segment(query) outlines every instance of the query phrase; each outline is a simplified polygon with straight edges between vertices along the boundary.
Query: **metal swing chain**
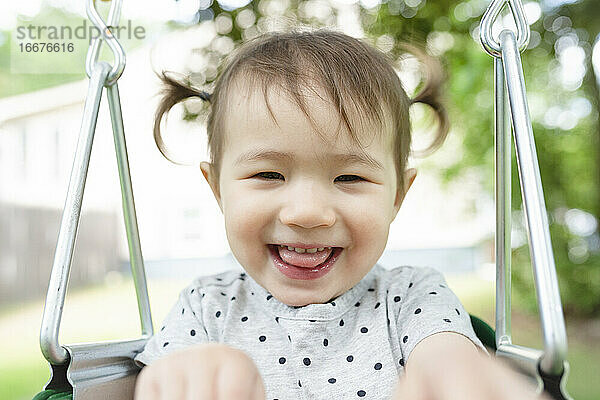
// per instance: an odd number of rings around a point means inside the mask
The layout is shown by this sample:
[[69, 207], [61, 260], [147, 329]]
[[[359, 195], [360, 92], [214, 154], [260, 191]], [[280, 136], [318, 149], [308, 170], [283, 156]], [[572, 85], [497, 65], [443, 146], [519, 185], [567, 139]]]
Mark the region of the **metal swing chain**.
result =
[[[493, 0], [483, 16], [480, 25], [480, 39], [485, 51], [494, 57], [495, 95], [496, 197], [496, 332], [497, 356], [509, 358], [521, 368], [537, 379], [539, 384], [554, 398], [563, 400], [570, 399], [564, 387], [569, 366], [567, 360], [567, 342], [565, 326], [557, 279], [548, 221], [532, 127], [528, 108], [520, 54], [528, 45], [530, 29], [520, 0]], [[532, 264], [534, 272], [537, 300], [541, 321], [544, 343], [544, 352], [512, 344], [510, 311], [511, 307], [511, 190], [511, 119], [514, 135], [514, 140]], [[518, 32], [505, 29], [499, 35], [499, 41], [493, 37], [492, 26], [507, 2]]]
[[105, 22], [99, 14], [95, 7], [95, 0], [86, 0], [86, 10], [88, 17], [102, 35], [92, 38], [87, 53], [85, 66], [87, 75], [91, 78], [93, 69], [98, 61], [99, 52], [103, 41], [107, 42], [114, 56], [114, 63], [108, 76], [106, 82], [106, 86], [110, 86], [118, 80], [124, 69], [126, 62], [125, 52], [119, 42], [112, 33], [112, 28], [116, 27], [120, 19], [120, 13], [122, 4], [122, 0], [108, 0], [112, 1], [108, 16], [109, 25], [107, 26]]
[[[86, 59], [86, 72], [90, 78], [76, 152], [63, 211], [46, 300], [40, 334], [40, 346], [43, 354], [53, 367], [53, 376], [46, 388], [63, 387], [67, 384], [65, 376], [57, 376], [67, 373], [65, 368], [76, 351], [83, 352], [89, 360], [95, 352], [116, 358], [117, 353], [130, 353], [141, 347], [153, 331], [142, 256], [127, 155], [120, 101], [117, 82], [125, 67], [125, 52], [111, 31], [111, 27], [116, 26], [119, 19], [122, 0], [114, 0], [110, 8], [109, 17], [110, 27], [106, 24], [95, 8], [95, 0], [87, 0], [86, 5], [87, 15], [102, 35], [91, 40]], [[61, 346], [59, 342], [59, 330], [82, 205], [84, 190], [103, 87], [106, 87], [115, 145], [122, 197], [122, 202], [132, 273], [135, 286], [141, 323], [142, 338], [130, 341], [112, 342], [110, 352], [107, 345], [99, 344]], [[97, 62], [101, 42], [106, 40], [114, 56], [113, 66], [104, 61]], [[114, 371], [122, 374], [124, 369], [131, 369], [131, 366], [123, 366], [120, 371]]]

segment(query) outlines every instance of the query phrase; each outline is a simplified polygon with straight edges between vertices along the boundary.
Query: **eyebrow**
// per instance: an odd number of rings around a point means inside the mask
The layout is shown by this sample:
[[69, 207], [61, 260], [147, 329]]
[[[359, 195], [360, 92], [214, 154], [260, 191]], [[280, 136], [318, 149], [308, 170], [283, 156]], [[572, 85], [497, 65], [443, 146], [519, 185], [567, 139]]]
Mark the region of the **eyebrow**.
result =
[[[292, 162], [296, 159], [293, 154], [272, 150], [255, 149], [246, 152], [242, 154], [235, 160], [235, 166], [245, 162], [253, 162], [265, 160]], [[339, 154], [329, 153], [325, 155], [325, 159], [332, 159], [343, 164], [358, 164], [376, 170], [384, 170], [383, 165], [377, 160], [367, 154], [349, 153]]]

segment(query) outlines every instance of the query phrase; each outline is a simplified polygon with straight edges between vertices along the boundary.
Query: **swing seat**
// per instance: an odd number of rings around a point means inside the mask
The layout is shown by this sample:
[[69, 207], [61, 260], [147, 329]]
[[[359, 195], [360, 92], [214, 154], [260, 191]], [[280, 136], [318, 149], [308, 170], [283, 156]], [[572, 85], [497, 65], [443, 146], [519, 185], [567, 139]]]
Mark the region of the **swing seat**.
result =
[[[476, 334], [480, 341], [488, 348], [496, 351], [495, 330], [484, 321], [474, 315], [470, 315], [471, 323]], [[62, 391], [54, 389], [46, 389], [34, 396], [32, 400], [73, 400], [73, 394], [72, 390], [66, 390]], [[126, 392], [132, 393], [131, 388], [127, 388]]]
[[72, 400], [73, 396], [71, 392], [65, 392], [52, 389], [48, 389], [41, 392], [34, 396], [32, 400]]
[[470, 315], [471, 323], [476, 335], [479, 339], [487, 348], [491, 349], [495, 352], [497, 349], [495, 337], [495, 332], [493, 328], [484, 321], [474, 315]]

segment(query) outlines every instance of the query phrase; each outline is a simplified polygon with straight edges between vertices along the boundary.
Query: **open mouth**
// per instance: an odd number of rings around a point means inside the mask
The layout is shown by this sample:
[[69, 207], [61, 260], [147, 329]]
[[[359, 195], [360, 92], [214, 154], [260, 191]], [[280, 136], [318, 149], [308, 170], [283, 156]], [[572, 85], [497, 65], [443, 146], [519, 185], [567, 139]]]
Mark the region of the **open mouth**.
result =
[[304, 280], [311, 279], [316, 279], [328, 273], [336, 262], [343, 250], [341, 247], [335, 247], [319, 249], [313, 252], [302, 252], [300, 253], [277, 244], [267, 244], [274, 266], [285, 275], [293, 279], [300, 279]]

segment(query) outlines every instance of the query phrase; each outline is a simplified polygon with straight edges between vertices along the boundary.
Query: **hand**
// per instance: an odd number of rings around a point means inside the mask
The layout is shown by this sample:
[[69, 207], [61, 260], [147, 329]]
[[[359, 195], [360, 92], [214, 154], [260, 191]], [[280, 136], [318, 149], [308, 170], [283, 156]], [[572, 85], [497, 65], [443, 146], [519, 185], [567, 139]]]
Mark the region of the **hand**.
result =
[[417, 371], [412, 371], [401, 378], [396, 387], [393, 399], [402, 400], [406, 399], [415, 400], [453, 400], [457, 399], [466, 400], [474, 399], [483, 400], [550, 400], [546, 395], [540, 396], [536, 395], [536, 388], [519, 375], [497, 361], [481, 358], [480, 361], [458, 365], [445, 371], [434, 374], [421, 374]]
[[409, 358], [406, 367], [406, 374], [401, 378], [396, 387], [392, 399], [397, 400], [454, 400], [458, 399], [465, 400], [551, 400], [544, 394], [540, 396], [536, 395], [536, 387], [500, 361], [488, 357], [477, 352], [475, 346], [466, 338], [457, 334], [437, 334], [425, 339], [414, 349]]
[[222, 344], [210, 343], [190, 347], [170, 354], [143, 368], [136, 381], [135, 400], [242, 400], [265, 400], [265, 395], [263, 381], [255, 364], [243, 351], [232, 348]]

